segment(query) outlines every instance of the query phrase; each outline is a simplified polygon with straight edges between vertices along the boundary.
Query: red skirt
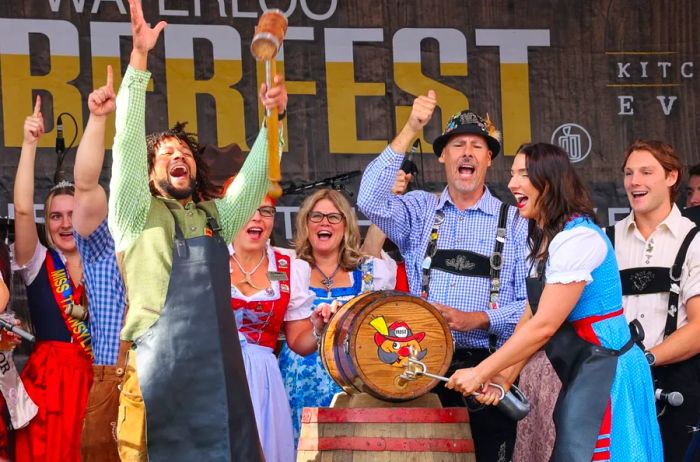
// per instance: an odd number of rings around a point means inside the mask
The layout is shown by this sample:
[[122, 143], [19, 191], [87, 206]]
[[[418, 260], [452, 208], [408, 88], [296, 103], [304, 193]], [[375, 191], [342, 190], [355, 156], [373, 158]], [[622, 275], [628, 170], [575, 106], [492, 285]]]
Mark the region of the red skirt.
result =
[[78, 344], [53, 341], [40, 341], [31, 355], [21, 375], [25, 387], [29, 395], [39, 408], [38, 413], [27, 426], [16, 431], [15, 462], [80, 462], [80, 439], [87, 402], [88, 395], [93, 379], [91, 362]]
[[[10, 461], [9, 455], [10, 455], [8, 428], [5, 419], [3, 415], [0, 415], [0, 461]], [[6, 402], [3, 395], [0, 392], [0, 414], [4, 414], [4, 409], [6, 406]]]

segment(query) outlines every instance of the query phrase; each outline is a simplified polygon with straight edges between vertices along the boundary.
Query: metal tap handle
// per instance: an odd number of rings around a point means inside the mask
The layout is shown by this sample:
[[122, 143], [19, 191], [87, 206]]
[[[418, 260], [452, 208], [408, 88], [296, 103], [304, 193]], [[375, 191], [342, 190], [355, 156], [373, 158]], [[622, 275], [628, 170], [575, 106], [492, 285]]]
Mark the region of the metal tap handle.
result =
[[517, 421], [522, 419], [527, 416], [530, 410], [530, 403], [520, 389], [516, 385], [511, 385], [510, 390], [501, 399], [498, 405], [497, 404], [498, 409], [512, 419]]
[[[527, 416], [530, 410], [530, 403], [520, 389], [516, 385], [511, 385], [510, 390], [506, 393], [504, 388], [500, 385], [489, 381], [489, 386], [499, 389], [501, 394], [497, 408], [510, 418], [517, 421], [522, 419]], [[405, 372], [400, 376], [407, 380], [414, 380], [420, 375], [445, 382], [450, 380], [446, 377], [427, 372], [427, 366], [421, 361], [413, 357], [409, 357]], [[481, 393], [473, 391], [472, 396], [479, 396]]]

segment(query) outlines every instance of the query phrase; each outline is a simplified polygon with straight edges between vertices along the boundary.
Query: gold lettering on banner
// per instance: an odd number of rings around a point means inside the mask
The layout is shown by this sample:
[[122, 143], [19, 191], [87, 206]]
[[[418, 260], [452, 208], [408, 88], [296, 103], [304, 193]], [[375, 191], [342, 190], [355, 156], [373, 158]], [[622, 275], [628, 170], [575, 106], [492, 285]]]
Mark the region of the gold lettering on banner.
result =
[[[471, 105], [466, 93], [467, 81], [475, 77], [468, 70], [466, 54], [468, 31], [448, 28], [401, 28], [388, 38], [391, 29], [383, 27], [291, 27], [290, 40], [308, 41], [310, 47], [325, 47], [320, 52], [326, 63], [315, 67], [313, 79], [288, 82], [290, 95], [317, 95], [320, 111], [302, 113], [308, 127], [325, 129], [327, 151], [315, 155], [340, 154], [374, 154], [380, 152], [411, 110], [407, 103], [393, 104], [385, 98], [399, 89], [415, 97], [431, 88], [438, 92], [441, 120], [434, 123], [441, 131], [447, 119], [454, 113]], [[103, 81], [106, 64], [115, 67], [115, 84], [119, 82], [121, 40], [128, 36], [129, 22], [90, 21], [88, 31], [82, 23], [51, 19], [0, 18], [0, 74], [4, 127], [4, 147], [21, 147], [23, 118], [16, 113], [30, 113], [36, 92], [50, 93], [44, 115], [49, 123], [61, 112], [68, 112], [75, 117], [78, 126], [76, 143], [81, 139], [83, 122], [88, 115], [85, 103], [92, 86]], [[258, 116], [247, 105], [257, 104], [257, 94], [244, 72], [248, 55], [238, 27], [221, 24], [171, 24], [165, 30], [163, 44], [158, 46], [160, 63], [152, 68], [156, 73], [150, 85], [161, 113], [166, 106], [167, 120], [158, 120], [158, 129], [186, 120], [190, 131], [197, 132], [198, 123], [215, 127], [217, 145], [237, 142], [246, 151], [253, 134], [246, 132], [246, 119]], [[501, 107], [486, 107], [481, 101], [477, 110], [488, 113], [502, 126], [504, 137], [503, 152], [510, 155], [521, 141], [531, 138], [528, 48], [549, 45], [549, 29], [475, 29], [477, 47], [498, 46], [500, 77]], [[396, 115], [396, 127], [389, 123], [370, 139], [363, 139], [357, 128], [368, 116], [362, 113], [379, 102]], [[429, 77], [421, 69], [421, 43], [424, 39], [438, 42], [438, 75]], [[389, 55], [386, 69], [368, 68], [375, 65], [352, 57], [359, 47], [371, 47]], [[693, 62], [684, 61], [655, 67], [658, 73], [673, 75], [674, 70], [684, 80], [694, 75]], [[195, 41], [207, 41], [212, 57], [207, 69], [197, 69]], [[31, 34], [40, 34], [48, 39], [48, 46], [39, 53], [29, 53]], [[659, 99], [658, 104], [667, 115], [679, 105], [673, 94]], [[304, 14], [318, 21], [336, 12], [334, 2], [325, 13], [304, 9]], [[49, 132], [40, 140], [40, 147], [53, 147], [55, 137]], [[176, 10], [178, 15], [199, 16], [198, 8]], [[69, 122], [65, 128], [67, 140], [73, 137], [73, 126]], [[112, 146], [112, 128], [106, 135], [106, 148]], [[83, 39], [89, 39], [91, 47], [80, 47]], [[443, 76], [451, 79], [449, 85], [441, 81]], [[295, 147], [288, 138], [288, 148], [293, 151]], [[259, 14], [251, 11], [250, 21]], [[57, 7], [59, 0], [51, 0]]]

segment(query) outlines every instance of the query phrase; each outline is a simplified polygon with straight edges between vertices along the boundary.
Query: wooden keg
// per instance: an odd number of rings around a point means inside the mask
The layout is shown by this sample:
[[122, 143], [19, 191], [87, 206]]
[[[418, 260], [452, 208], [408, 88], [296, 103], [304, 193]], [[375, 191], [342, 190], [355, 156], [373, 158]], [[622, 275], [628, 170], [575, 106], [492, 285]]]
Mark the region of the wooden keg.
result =
[[305, 408], [302, 415], [302, 425], [297, 454], [297, 462], [322, 461], [370, 461], [374, 462], [391, 461], [439, 461], [443, 462], [474, 461], [474, 447], [466, 408], [365, 408], [353, 409]]
[[428, 392], [436, 385], [437, 381], [424, 376], [412, 381], [401, 379], [411, 351], [427, 366], [427, 371], [444, 376], [452, 360], [453, 344], [451, 332], [443, 317], [431, 304], [420, 298], [396, 291], [377, 291], [363, 294], [346, 302], [330, 320], [321, 339], [320, 351], [323, 363], [331, 377], [349, 394], [368, 393], [380, 399], [390, 401], [402, 401], [414, 399]]

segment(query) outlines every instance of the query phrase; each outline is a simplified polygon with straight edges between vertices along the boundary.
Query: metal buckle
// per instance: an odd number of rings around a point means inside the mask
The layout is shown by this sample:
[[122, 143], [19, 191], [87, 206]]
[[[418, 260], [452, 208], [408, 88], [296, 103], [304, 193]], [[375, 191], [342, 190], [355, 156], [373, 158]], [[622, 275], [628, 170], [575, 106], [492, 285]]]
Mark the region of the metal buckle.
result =
[[500, 252], [496, 252], [491, 255], [489, 259], [490, 265], [492, 269], [497, 271], [502, 269], [503, 263], [502, 253]]
[[[679, 275], [676, 279], [676, 277], [674, 277], [673, 268], [675, 265], [672, 265], [669, 269], [669, 277], [671, 281], [676, 282], [680, 282], [681, 277], [680, 273]], [[681, 273], [682, 275], [682, 271], [681, 269]]]
[[506, 232], [506, 228], [499, 228], [497, 229], [496, 240], [499, 242], [503, 243], [505, 242]]
[[445, 215], [443, 211], [441, 210], [437, 210], [435, 214], [433, 226], [438, 227], [443, 223], [445, 219]]

